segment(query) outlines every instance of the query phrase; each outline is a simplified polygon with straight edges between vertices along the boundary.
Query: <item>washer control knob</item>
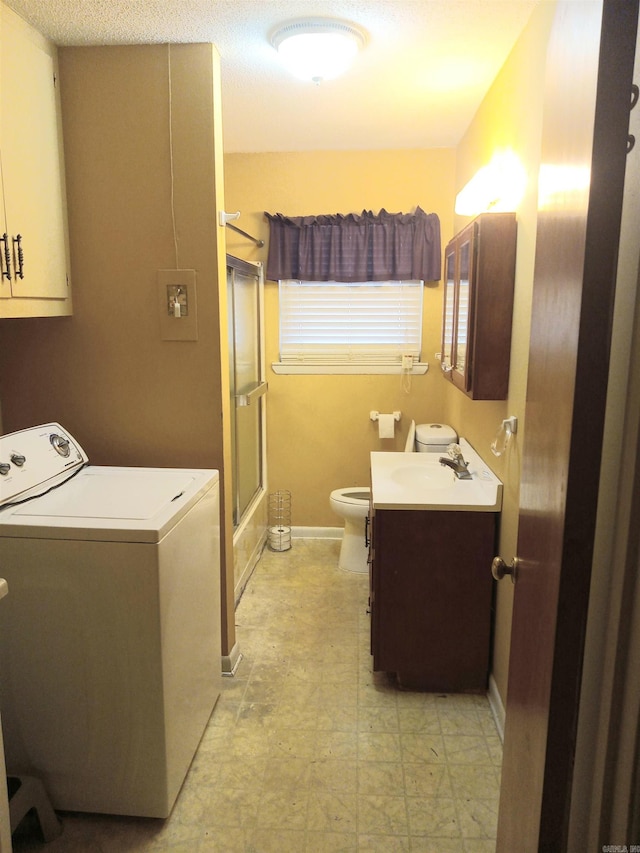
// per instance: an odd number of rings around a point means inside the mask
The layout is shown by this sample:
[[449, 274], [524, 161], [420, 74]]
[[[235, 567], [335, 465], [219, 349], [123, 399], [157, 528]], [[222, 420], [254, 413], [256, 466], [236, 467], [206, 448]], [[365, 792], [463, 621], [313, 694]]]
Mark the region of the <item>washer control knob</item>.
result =
[[25, 456], [14, 452], [11, 456], [11, 462], [17, 466], [21, 467], [25, 464], [26, 460]]
[[6, 476], [9, 472], [11, 467], [9, 463], [0, 463], [0, 475]]
[[64, 457], [68, 457], [70, 454], [70, 442], [64, 437], [54, 433], [50, 437], [50, 442], [58, 454]]

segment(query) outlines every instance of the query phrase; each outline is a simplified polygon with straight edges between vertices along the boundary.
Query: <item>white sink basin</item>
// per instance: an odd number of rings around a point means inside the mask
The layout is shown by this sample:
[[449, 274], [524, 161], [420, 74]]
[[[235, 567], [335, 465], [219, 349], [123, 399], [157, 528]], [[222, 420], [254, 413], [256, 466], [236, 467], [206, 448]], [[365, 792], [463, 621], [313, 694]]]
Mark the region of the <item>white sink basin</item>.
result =
[[497, 512], [502, 508], [502, 484], [465, 439], [460, 439], [459, 443], [472, 479], [458, 479], [452, 469], [439, 463], [441, 453], [371, 452], [372, 497], [374, 509], [406, 509]]
[[393, 482], [400, 486], [409, 489], [436, 489], [451, 488], [455, 477], [453, 470], [443, 465], [414, 465], [408, 464], [401, 467], [393, 468], [389, 475]]

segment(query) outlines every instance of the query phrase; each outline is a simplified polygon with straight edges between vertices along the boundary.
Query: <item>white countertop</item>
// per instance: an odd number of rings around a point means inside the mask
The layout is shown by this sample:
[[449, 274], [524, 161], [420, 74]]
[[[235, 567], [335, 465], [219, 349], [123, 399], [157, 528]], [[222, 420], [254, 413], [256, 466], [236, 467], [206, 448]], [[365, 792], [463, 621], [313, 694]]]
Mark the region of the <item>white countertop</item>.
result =
[[473, 478], [469, 480], [458, 479], [452, 469], [440, 464], [439, 460], [442, 453], [371, 452], [372, 501], [374, 509], [409, 509], [413, 510], [497, 512], [501, 509], [503, 484], [464, 438], [460, 438], [459, 443], [465, 460], [469, 463], [468, 468]]

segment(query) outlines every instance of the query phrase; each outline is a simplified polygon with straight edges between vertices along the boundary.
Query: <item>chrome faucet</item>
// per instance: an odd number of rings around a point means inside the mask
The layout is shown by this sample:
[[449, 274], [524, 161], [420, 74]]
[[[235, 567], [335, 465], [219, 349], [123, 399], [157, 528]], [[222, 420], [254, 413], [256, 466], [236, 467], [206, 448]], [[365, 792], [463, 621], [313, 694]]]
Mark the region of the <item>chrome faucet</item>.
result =
[[468, 462], [465, 461], [459, 445], [452, 444], [448, 448], [448, 455], [439, 458], [440, 464], [451, 468], [454, 472], [457, 478], [462, 479], [472, 479], [472, 476], [468, 469]]

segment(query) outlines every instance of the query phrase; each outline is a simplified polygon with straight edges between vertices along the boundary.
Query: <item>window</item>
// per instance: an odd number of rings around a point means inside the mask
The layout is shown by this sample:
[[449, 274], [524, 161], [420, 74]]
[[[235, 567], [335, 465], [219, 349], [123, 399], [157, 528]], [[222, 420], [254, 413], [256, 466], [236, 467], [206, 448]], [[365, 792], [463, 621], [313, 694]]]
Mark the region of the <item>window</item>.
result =
[[412, 355], [414, 363], [419, 361], [421, 346], [423, 281], [343, 282], [317, 282], [294, 280], [280, 280], [279, 285], [280, 311], [280, 372], [286, 372], [286, 367], [307, 367], [300, 372], [340, 372], [340, 366], [349, 368], [348, 372], [394, 372], [400, 369], [403, 355]]

